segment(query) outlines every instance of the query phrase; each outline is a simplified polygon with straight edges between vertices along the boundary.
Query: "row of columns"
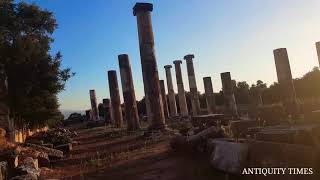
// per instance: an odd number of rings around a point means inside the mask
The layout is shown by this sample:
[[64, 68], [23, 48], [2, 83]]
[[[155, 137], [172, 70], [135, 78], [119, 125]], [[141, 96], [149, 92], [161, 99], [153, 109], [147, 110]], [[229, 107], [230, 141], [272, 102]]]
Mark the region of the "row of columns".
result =
[[[165, 118], [170, 116], [173, 117], [178, 115], [177, 110], [175, 95], [173, 87], [171, 70], [172, 66], [168, 65], [164, 66], [166, 74], [168, 93], [168, 103], [165, 94], [164, 80], [159, 81], [159, 77], [154, 46], [154, 39], [152, 26], [151, 13], [153, 9], [153, 5], [149, 3], [137, 3], [133, 8], [133, 14], [137, 19], [140, 53], [144, 86], [147, 114], [151, 129], [161, 129], [165, 128]], [[128, 124], [128, 130], [139, 128], [139, 121], [131, 70], [128, 55], [123, 54], [118, 57], [125, 104], [126, 119]], [[290, 102], [295, 102], [295, 93], [292, 81], [292, 77], [287, 54], [285, 49], [276, 49], [274, 53], [279, 84], [283, 84], [286, 88], [288, 99], [291, 99]], [[109, 82], [112, 117], [115, 121], [116, 126], [122, 127], [122, 117], [119, 90], [115, 71], [109, 71], [108, 76]], [[230, 72], [221, 73], [222, 86], [225, 103], [225, 112], [233, 116], [238, 116], [238, 113], [233, 88], [233, 83], [231, 77]], [[183, 57], [186, 61], [191, 98], [192, 111], [192, 115], [196, 115], [200, 114], [200, 106], [195, 74], [193, 64], [194, 55], [190, 54]], [[175, 60], [174, 63], [176, 72], [176, 76], [178, 91], [178, 98], [180, 110], [180, 116], [189, 116], [186, 99], [181, 69], [182, 60]], [[215, 102], [211, 79], [210, 77], [204, 77], [203, 80], [207, 103], [207, 107], [208, 113], [212, 113], [216, 112]], [[97, 113], [95, 93], [90, 91], [91, 103], [93, 113], [96, 118]], [[316, 45], [320, 64], [320, 41]], [[169, 112], [168, 105], [170, 109]]]

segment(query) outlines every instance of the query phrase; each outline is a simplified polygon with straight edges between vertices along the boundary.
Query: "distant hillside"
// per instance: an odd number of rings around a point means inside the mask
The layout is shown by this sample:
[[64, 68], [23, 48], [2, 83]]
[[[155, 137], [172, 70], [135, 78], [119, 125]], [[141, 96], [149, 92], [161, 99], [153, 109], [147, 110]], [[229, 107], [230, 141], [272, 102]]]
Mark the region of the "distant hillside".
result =
[[61, 112], [64, 116], [64, 119], [67, 119], [68, 118], [70, 114], [75, 113], [81, 113], [83, 116], [85, 114], [85, 110], [61, 110]]

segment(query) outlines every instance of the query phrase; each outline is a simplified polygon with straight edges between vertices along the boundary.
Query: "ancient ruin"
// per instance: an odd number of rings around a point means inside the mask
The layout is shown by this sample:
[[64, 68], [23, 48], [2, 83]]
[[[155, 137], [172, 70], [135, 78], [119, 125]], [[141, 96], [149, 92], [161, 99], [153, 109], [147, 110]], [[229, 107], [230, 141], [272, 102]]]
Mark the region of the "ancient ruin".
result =
[[186, 99], [184, 87], [182, 76], [181, 66], [182, 62], [181, 60], [177, 60], [173, 61], [174, 65], [175, 65], [176, 77], [177, 84], [178, 90], [178, 96], [179, 102], [180, 116], [189, 116], [188, 111]]
[[125, 117], [127, 124], [127, 128], [129, 131], [136, 130], [140, 128], [140, 125], [138, 111], [136, 101], [135, 92], [133, 82], [131, 66], [128, 55], [126, 54], [122, 54], [118, 56], [120, 71], [121, 79], [125, 109]]
[[195, 74], [194, 70], [193, 61], [194, 56], [193, 54], [189, 54], [189, 55], [184, 56], [184, 58], [186, 61], [187, 67], [187, 71], [189, 83], [190, 92], [191, 96], [192, 114], [195, 115], [199, 115], [200, 113], [200, 108], [199, 95], [197, 87]]
[[169, 118], [169, 112], [167, 103], [167, 99], [166, 95], [165, 88], [164, 80], [160, 80], [160, 85], [162, 100], [163, 104], [164, 114], [167, 120], [168, 116]]
[[90, 96], [91, 108], [91, 114], [92, 120], [99, 120], [99, 116], [98, 107], [96, 96], [95, 90], [90, 90], [89, 92]]
[[213, 89], [211, 77], [204, 77], [203, 79], [205, 94], [206, 98], [207, 108], [208, 114], [212, 114], [216, 112], [216, 107], [214, 94]]
[[170, 115], [172, 117], [178, 116], [176, 104], [176, 101], [175, 94], [173, 86], [171, 70], [172, 66], [170, 65], [166, 65], [165, 67], [164, 65], [167, 82], [168, 96], [169, 103]]
[[223, 72], [225, 73], [221, 73], [222, 88], [223, 92], [225, 107], [225, 113], [234, 117], [237, 117], [238, 115], [237, 107], [235, 98], [233, 90], [232, 82], [230, 72]]
[[320, 64], [320, 41], [318, 42], [316, 42], [316, 47], [318, 58], [319, 66]]
[[280, 87], [283, 100], [283, 102], [287, 112], [292, 115], [296, 115], [298, 109], [297, 104], [295, 88], [294, 88], [289, 60], [286, 48], [281, 48], [273, 50], [275, 62], [278, 80]]
[[143, 78], [145, 95], [148, 115], [147, 116], [150, 123], [150, 129], [161, 129], [165, 128], [165, 120], [161, 95], [157, 65], [154, 47], [154, 40], [152, 26], [151, 16], [151, 12], [153, 9], [153, 5], [149, 3], [136, 3], [133, 9], [133, 15], [137, 17], [138, 32], [139, 38], [139, 44], [141, 60]]
[[116, 71], [115, 70], [111, 70], [109, 71], [108, 72], [108, 76], [109, 88], [111, 104], [111, 116], [115, 127], [119, 128], [123, 126], [123, 118], [122, 113], [120, 96], [118, 83]]
[[[46, 110], [46, 106], [58, 106], [58, 99], [53, 98], [59, 94], [49, 94], [55, 101], [43, 100], [47, 92], [40, 91], [44, 96], [36, 96], [29, 101], [23, 101], [22, 106], [30, 107], [25, 116], [13, 106], [15, 96], [11, 96], [10, 73], [5, 72], [0, 60], [0, 180], [76, 179], [147, 180], [201, 180], [208, 179], [243, 180], [277, 179], [294, 180], [306, 179], [320, 180], [320, 85], [320, 68], [314, 68], [301, 77], [293, 79], [286, 47], [273, 50], [274, 59], [278, 83], [268, 84], [260, 80], [250, 85], [252, 79], [232, 79], [230, 72], [220, 73], [222, 89], [214, 89], [211, 76], [203, 77], [204, 91], [197, 87], [193, 60], [196, 55], [190, 54], [185, 56], [187, 70], [183, 71], [181, 60], [174, 60], [177, 88], [177, 95], [174, 90], [171, 71], [172, 65], [165, 65], [160, 74], [166, 77], [168, 93], [163, 80], [159, 80], [151, 16], [154, 6], [150, 3], [136, 3], [132, 10], [137, 21], [140, 56], [142, 69], [143, 85], [135, 75], [139, 69], [135, 69], [136, 61], [130, 61], [127, 54], [117, 55], [123, 95], [123, 103], [121, 97], [116, 70], [107, 70], [110, 98], [99, 99], [95, 90], [89, 90], [91, 109], [87, 108], [84, 112], [67, 112], [63, 114], [56, 108]], [[29, 5], [24, 2], [18, 6], [13, 6], [24, 10], [21, 17], [8, 25], [29, 26], [39, 33], [38, 25], [48, 25], [50, 21], [41, 22], [52, 12], [33, 13], [39, 10], [35, 4]], [[46, 71], [49, 65], [60, 63], [58, 55], [49, 59], [47, 66], [33, 69], [23, 63], [33, 58], [41, 50], [49, 47], [39, 48], [40, 44], [31, 32], [19, 32], [18, 40], [25, 36], [35, 41], [20, 42], [32, 55], [24, 56], [17, 51], [13, 59], [21, 57], [23, 66], [37, 71]], [[54, 76], [61, 81], [68, 75], [69, 68]], [[185, 91], [183, 82], [184, 78], [188, 78], [190, 91]], [[5, 18], [14, 19], [13, 12], [0, 14]], [[316, 42], [316, 48], [320, 65], [320, 42]], [[46, 77], [58, 69], [54, 68], [39, 84], [49, 81]], [[10, 49], [8, 44], [15, 44], [10, 38], [5, 48]], [[105, 62], [109, 68], [116, 60]], [[36, 109], [34, 103], [46, 102]], [[180, 35], [171, 27], [166, 27], [176, 35]], [[251, 71], [259, 71], [259, 66], [254, 66]], [[0, 10], [8, 8], [0, 2]], [[32, 124], [34, 119], [44, 124]], [[43, 34], [50, 37], [50, 29]], [[27, 92], [21, 99], [33, 94]], [[36, 22], [34, 27], [30, 25], [31, 20]], [[213, 68], [208, 70], [215, 77]], [[45, 111], [50, 113], [57, 117], [48, 116]], [[35, 109], [41, 113], [28, 112]], [[59, 81], [56, 86], [64, 87]], [[33, 52], [29, 45], [36, 47]], [[200, 66], [210, 66], [204, 62]], [[7, 33], [1, 26], [0, 31]], [[117, 21], [122, 25], [126, 21]], [[170, 55], [170, 51], [161, 52]], [[51, 19], [54, 26], [56, 19]], [[268, 63], [273, 63], [272, 57]], [[9, 5], [14, 2], [8, 1]]]

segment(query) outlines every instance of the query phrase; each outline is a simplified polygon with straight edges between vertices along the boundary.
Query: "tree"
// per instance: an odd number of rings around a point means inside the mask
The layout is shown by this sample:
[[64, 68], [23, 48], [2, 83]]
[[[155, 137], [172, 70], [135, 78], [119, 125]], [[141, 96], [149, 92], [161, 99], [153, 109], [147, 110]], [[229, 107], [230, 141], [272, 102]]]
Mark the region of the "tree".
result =
[[60, 51], [54, 55], [49, 54], [51, 44], [53, 40], [51, 36], [54, 31], [57, 27], [56, 21], [51, 12], [40, 9], [37, 5], [24, 3], [25, 2], [16, 3], [12, 0], [2, 0], [0, 3], [0, 64], [4, 67], [8, 80], [8, 91], [9, 95], [8, 100], [10, 108], [10, 116], [14, 119], [18, 119], [25, 125], [32, 127], [37, 127], [45, 125], [48, 121], [56, 121], [64, 118], [58, 108], [59, 106], [57, 96], [58, 93], [64, 90], [65, 84], [68, 79], [74, 75], [69, 68], [61, 69], [61, 60], [62, 56]]

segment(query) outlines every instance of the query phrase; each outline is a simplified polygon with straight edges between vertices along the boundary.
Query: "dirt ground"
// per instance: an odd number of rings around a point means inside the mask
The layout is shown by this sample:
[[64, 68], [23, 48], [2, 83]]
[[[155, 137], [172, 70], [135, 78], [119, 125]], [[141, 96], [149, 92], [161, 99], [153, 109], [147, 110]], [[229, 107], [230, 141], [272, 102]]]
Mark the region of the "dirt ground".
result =
[[78, 137], [73, 139], [79, 143], [73, 146], [73, 151], [67, 158], [59, 160], [53, 162], [50, 169], [43, 168], [42, 171], [41, 179], [52, 179], [56, 178], [63, 179], [101, 179], [124, 180], [188, 180], [199, 179], [203, 180], [210, 179], [224, 179], [226, 175], [211, 168], [208, 161], [202, 157], [193, 157], [189, 154], [173, 152], [170, 148], [169, 143], [172, 136], [170, 133], [161, 134], [155, 133], [148, 137], [142, 137], [143, 132], [138, 133], [128, 134], [124, 131], [106, 129], [102, 126], [97, 128], [78, 130]]

